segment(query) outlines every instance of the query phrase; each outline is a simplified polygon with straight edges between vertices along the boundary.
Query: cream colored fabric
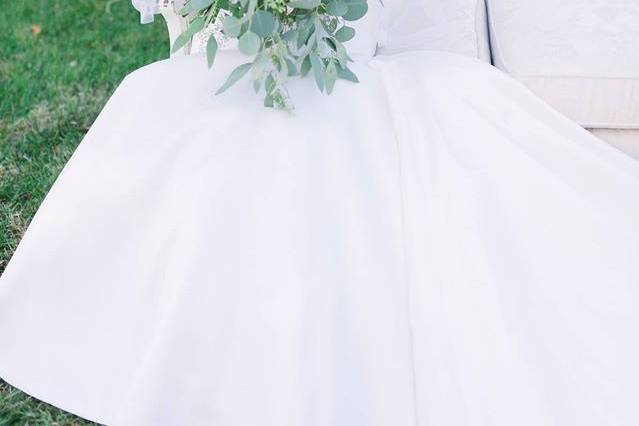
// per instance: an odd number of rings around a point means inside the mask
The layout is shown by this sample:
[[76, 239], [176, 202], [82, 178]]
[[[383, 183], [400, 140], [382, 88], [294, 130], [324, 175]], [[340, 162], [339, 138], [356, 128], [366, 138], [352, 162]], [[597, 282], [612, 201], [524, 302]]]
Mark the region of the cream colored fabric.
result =
[[478, 58], [490, 63], [490, 51], [485, 0], [397, 0], [385, 2], [388, 12], [388, 29], [386, 41], [379, 50], [382, 54], [396, 53], [413, 50], [427, 50], [442, 51], [461, 54]]
[[569, 76], [540, 76], [534, 77], [518, 76], [515, 72], [515, 76], [534, 92], [555, 108], [584, 127], [589, 128], [639, 128], [639, 78], [582, 77], [577, 75]]
[[639, 129], [591, 129], [591, 132], [596, 136], [613, 146], [638, 159], [639, 159]]
[[492, 52], [495, 65], [523, 82], [538, 95], [564, 114], [586, 127], [597, 128], [639, 128], [639, 0], [517, 0], [488, 0], [488, 5]]

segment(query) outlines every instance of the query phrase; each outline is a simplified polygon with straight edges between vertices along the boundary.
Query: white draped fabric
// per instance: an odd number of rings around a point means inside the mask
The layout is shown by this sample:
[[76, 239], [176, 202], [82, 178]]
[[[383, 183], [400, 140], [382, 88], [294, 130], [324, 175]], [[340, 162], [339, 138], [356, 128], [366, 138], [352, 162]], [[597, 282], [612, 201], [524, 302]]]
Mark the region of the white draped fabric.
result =
[[[353, 64], [361, 84], [339, 82], [330, 98], [319, 93], [311, 79], [293, 80], [290, 89], [298, 111], [292, 115], [263, 108], [246, 80], [219, 97], [212, 94], [234, 66], [246, 60], [236, 51], [223, 51], [210, 72], [201, 56], [183, 57], [152, 64], [129, 75], [113, 95], [49, 193], [0, 280], [0, 377], [32, 395], [85, 418], [110, 425], [339, 426], [467, 426], [638, 425], [639, 373], [639, 164], [553, 111], [514, 80], [479, 60], [443, 53], [411, 52]], [[151, 127], [140, 116], [157, 118]]]

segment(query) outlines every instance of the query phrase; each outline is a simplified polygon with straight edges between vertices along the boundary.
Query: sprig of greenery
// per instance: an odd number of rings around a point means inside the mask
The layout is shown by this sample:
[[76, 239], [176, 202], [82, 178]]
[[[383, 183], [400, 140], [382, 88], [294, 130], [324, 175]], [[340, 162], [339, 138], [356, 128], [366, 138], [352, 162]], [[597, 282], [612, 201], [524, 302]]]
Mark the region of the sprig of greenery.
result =
[[[355, 37], [355, 30], [346, 24], [364, 17], [368, 9], [366, 0], [188, 0], [180, 13], [188, 18], [189, 26], [175, 41], [172, 51], [177, 51], [187, 44], [194, 35], [217, 19], [222, 19], [223, 32], [226, 37], [238, 39], [238, 49], [253, 60], [238, 66], [232, 71], [227, 80], [216, 93], [222, 93], [246, 75], [251, 77], [255, 93], [264, 93], [264, 106], [291, 111], [293, 107], [286, 86], [288, 79], [299, 76], [303, 77], [311, 72], [320, 91], [331, 95], [337, 78], [358, 83], [357, 77], [348, 66], [351, 61], [344, 43]], [[218, 49], [217, 40], [212, 35], [207, 42], [206, 52], [209, 66], [213, 66]]]

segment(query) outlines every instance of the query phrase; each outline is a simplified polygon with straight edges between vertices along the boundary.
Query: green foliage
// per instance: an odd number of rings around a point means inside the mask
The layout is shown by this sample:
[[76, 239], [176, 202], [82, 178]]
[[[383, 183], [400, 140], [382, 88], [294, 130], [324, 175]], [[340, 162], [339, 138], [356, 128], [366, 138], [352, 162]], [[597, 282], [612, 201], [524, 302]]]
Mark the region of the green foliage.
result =
[[348, 41], [352, 39], [355, 35], [355, 30], [351, 27], [346, 26], [342, 26], [339, 30], [336, 31], [335, 36], [335, 37], [338, 41], [343, 43]]
[[347, 5], [343, 1], [339, 0], [332, 0], [327, 3], [326, 7], [327, 13], [335, 16], [342, 17], [347, 13], [349, 9]]
[[242, 27], [242, 21], [231, 15], [229, 15], [224, 17], [223, 24], [224, 33], [230, 37], [239, 37]]
[[251, 31], [263, 38], [272, 36], [277, 29], [278, 25], [278, 22], [274, 15], [270, 12], [265, 10], [257, 10], [253, 16], [251, 22]]
[[247, 55], [252, 56], [256, 55], [260, 49], [261, 42], [261, 38], [256, 34], [247, 30], [239, 39], [238, 47], [241, 52]]
[[[238, 39], [239, 50], [253, 60], [236, 68], [217, 93], [222, 93], [247, 74], [253, 79], [253, 87], [257, 93], [264, 92], [264, 105], [280, 109], [291, 110], [292, 106], [286, 87], [287, 79], [297, 76], [305, 77], [312, 69], [315, 81], [320, 91], [331, 94], [338, 78], [357, 83], [357, 78], [348, 67], [349, 57], [343, 44], [355, 37], [355, 29], [346, 25], [346, 21], [354, 21], [364, 16], [368, 9], [366, 0], [188, 0], [182, 12], [191, 19], [188, 29], [178, 37], [173, 49], [177, 50], [186, 44], [195, 33], [221, 16], [223, 32], [228, 37]], [[217, 44], [206, 47], [209, 66], [213, 66]]]
[[[128, 0], [15, 0], [1, 2], [0, 30], [0, 274], [4, 268], [28, 224], [59, 172], [114, 89], [125, 75], [141, 66], [166, 57], [168, 52], [166, 28], [161, 19], [149, 26], [139, 26], [139, 16]], [[46, 425], [51, 426], [75, 426], [92, 424], [27, 396], [0, 380], [0, 426]]]
[[232, 71], [227, 80], [218, 90], [215, 94], [221, 94], [229, 88], [234, 84], [240, 79], [251, 69], [252, 65], [251, 63], [246, 63], [237, 67]]
[[216, 38], [211, 36], [207, 42], [206, 52], [207, 56], [207, 62], [210, 68], [213, 64], [217, 53], [218, 48], [218, 44]]
[[362, 2], [358, 0], [348, 0], [347, 6], [348, 8], [347, 12], [343, 16], [343, 18], [348, 21], [355, 21], [362, 18], [368, 10], [368, 6], [366, 2]]
[[176, 52], [187, 44], [195, 34], [202, 30], [205, 26], [206, 18], [205, 16], [198, 16], [191, 22], [186, 30], [178, 36], [172, 48], [172, 52]]

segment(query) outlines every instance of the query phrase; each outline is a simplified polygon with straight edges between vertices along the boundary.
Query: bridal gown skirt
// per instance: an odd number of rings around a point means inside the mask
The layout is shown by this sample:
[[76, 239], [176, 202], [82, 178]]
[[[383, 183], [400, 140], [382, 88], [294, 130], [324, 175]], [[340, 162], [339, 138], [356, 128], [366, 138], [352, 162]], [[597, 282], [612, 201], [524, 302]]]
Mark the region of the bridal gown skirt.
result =
[[298, 110], [292, 115], [263, 108], [246, 81], [217, 97], [212, 93], [241, 59], [235, 52], [224, 52], [211, 72], [200, 56], [158, 62], [130, 74], [113, 95], [43, 203], [0, 281], [0, 377], [35, 397], [97, 422], [116, 425], [318, 426], [639, 425], [639, 163], [599, 141], [546, 106], [516, 82], [486, 64], [454, 55], [421, 52], [384, 57], [354, 67], [362, 83], [339, 82], [331, 98], [319, 94], [310, 78], [292, 82], [291, 93]]

